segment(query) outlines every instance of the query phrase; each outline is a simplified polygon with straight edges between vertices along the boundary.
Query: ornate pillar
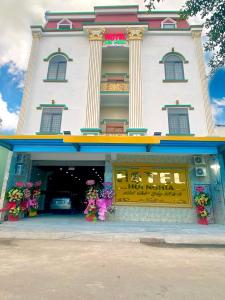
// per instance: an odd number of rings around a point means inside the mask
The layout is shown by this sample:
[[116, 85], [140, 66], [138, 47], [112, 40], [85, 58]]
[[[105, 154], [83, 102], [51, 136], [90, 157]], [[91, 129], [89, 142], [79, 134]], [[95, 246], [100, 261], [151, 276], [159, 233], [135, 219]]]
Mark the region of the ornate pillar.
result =
[[142, 76], [141, 71], [142, 73], [141, 66], [141, 43], [143, 38], [144, 32], [144, 28], [128, 28], [129, 54], [129, 127], [127, 131], [129, 135], [144, 135], [148, 129], [143, 128], [142, 103]]
[[92, 29], [88, 31], [89, 35], [90, 49], [89, 64], [88, 85], [87, 98], [86, 111], [86, 115], [85, 128], [81, 128], [81, 132], [86, 135], [97, 135], [102, 131], [99, 127], [100, 119], [100, 94], [101, 76], [102, 54], [102, 45], [104, 29]]
[[32, 32], [32, 38], [33, 36], [31, 51], [27, 69], [27, 71], [25, 79], [24, 90], [21, 108], [20, 110], [19, 119], [17, 127], [17, 134], [22, 134], [24, 133], [24, 129], [27, 111], [29, 111], [30, 105], [29, 100], [30, 102], [33, 77], [37, 61], [38, 52], [40, 39], [42, 35], [42, 32], [40, 28], [34, 28]]
[[205, 113], [207, 126], [208, 135], [211, 136], [214, 134], [214, 124], [212, 116], [212, 111], [208, 96], [207, 79], [205, 71], [205, 66], [203, 54], [201, 39], [201, 31], [198, 30], [194, 31], [193, 29], [192, 33], [192, 37], [194, 41], [197, 58], [198, 66], [200, 77], [200, 81], [202, 93], [204, 104]]

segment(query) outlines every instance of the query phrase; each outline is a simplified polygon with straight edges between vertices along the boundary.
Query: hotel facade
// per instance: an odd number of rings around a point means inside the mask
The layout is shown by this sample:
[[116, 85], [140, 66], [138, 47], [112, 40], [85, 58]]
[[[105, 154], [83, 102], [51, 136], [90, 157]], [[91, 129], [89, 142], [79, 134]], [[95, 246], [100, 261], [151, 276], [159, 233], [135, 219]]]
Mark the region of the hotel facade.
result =
[[52, 197], [66, 196], [71, 199], [74, 213], [82, 212], [86, 180], [94, 178], [97, 183], [112, 182], [115, 192], [115, 213], [109, 216], [111, 220], [123, 220], [190, 223], [195, 223], [197, 218], [193, 201], [196, 187], [202, 185], [212, 199], [209, 218], [210, 223], [225, 223], [224, 188], [224, 171], [223, 154], [225, 142], [224, 137], [216, 137], [208, 95], [201, 39], [202, 26], [192, 26], [185, 20], [180, 20], [178, 12], [170, 11], [139, 12], [138, 6], [98, 6], [91, 12], [47, 12], [45, 26], [31, 26], [33, 38], [17, 132], [15, 136], [0, 136], [1, 145], [10, 150], [3, 186], [2, 199], [6, 190], [17, 181], [42, 181], [42, 196], [40, 202], [40, 211], [49, 212]]

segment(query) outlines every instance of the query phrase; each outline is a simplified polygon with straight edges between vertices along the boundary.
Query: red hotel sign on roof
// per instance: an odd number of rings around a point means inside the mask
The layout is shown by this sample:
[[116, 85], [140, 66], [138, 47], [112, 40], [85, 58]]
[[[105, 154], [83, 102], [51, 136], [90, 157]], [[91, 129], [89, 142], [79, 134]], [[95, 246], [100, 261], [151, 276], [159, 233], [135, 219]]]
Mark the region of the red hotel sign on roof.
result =
[[126, 35], [123, 33], [109, 33], [105, 34], [105, 40], [108, 41], [122, 40], [126, 40]]
[[106, 33], [104, 36], [105, 40], [104, 44], [107, 46], [123, 46], [127, 45], [127, 39], [126, 34], [122, 33]]

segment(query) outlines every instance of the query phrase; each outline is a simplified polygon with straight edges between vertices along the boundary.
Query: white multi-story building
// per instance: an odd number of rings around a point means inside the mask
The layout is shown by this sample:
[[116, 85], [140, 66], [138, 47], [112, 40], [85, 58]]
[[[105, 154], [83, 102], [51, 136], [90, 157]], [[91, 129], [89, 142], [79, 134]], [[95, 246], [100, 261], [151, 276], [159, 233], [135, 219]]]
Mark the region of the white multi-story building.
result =
[[211, 222], [224, 222], [224, 199], [218, 165], [218, 148], [225, 142], [220, 138], [212, 137], [214, 129], [208, 96], [201, 40], [202, 26], [192, 26], [185, 20], [180, 20], [178, 12], [168, 11], [154, 11], [150, 13], [137, 10], [139, 6], [96, 6], [93, 12], [47, 12], [45, 26], [31, 26], [33, 39], [17, 133], [14, 138], [2, 138], [2, 142], [6, 143], [15, 153], [12, 160], [9, 183], [19, 179], [42, 179], [44, 191], [42, 209], [48, 211], [51, 197], [67, 193], [72, 200], [75, 212], [81, 210], [86, 178], [93, 178], [99, 182], [114, 181], [116, 213], [112, 218], [126, 220], [142, 220], [188, 222], [196, 222], [196, 215], [192, 202], [196, 186], [201, 185], [214, 198], [210, 213]]

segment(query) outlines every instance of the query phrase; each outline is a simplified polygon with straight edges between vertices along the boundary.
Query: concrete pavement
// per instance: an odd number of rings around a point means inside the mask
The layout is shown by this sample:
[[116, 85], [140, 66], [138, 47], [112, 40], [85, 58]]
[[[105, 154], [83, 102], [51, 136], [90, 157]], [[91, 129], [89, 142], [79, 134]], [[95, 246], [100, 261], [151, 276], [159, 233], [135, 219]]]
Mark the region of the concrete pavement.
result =
[[44, 215], [34, 218], [26, 218], [18, 222], [3, 222], [0, 226], [0, 239], [30, 239], [34, 240], [47, 239], [62, 239], [82, 241], [99, 241], [138, 242], [153, 243], [162, 242], [168, 245], [173, 245], [178, 244], [182, 245], [186, 244], [193, 245], [216, 245], [225, 246], [225, 225], [212, 224], [207, 226], [195, 224], [175, 224], [171, 223], [167, 224], [162, 223], [140, 222], [119, 222], [111, 221], [91, 223], [85, 221], [83, 216], [63, 215]]
[[225, 249], [211, 249], [161, 248], [147, 246], [139, 243], [111, 242], [103, 242], [68, 240], [32, 240], [12, 239], [6, 240], [0, 239], [0, 300], [7, 300], [125, 300], [155, 300], [159, 299], [178, 300], [224, 300], [225, 290]]

